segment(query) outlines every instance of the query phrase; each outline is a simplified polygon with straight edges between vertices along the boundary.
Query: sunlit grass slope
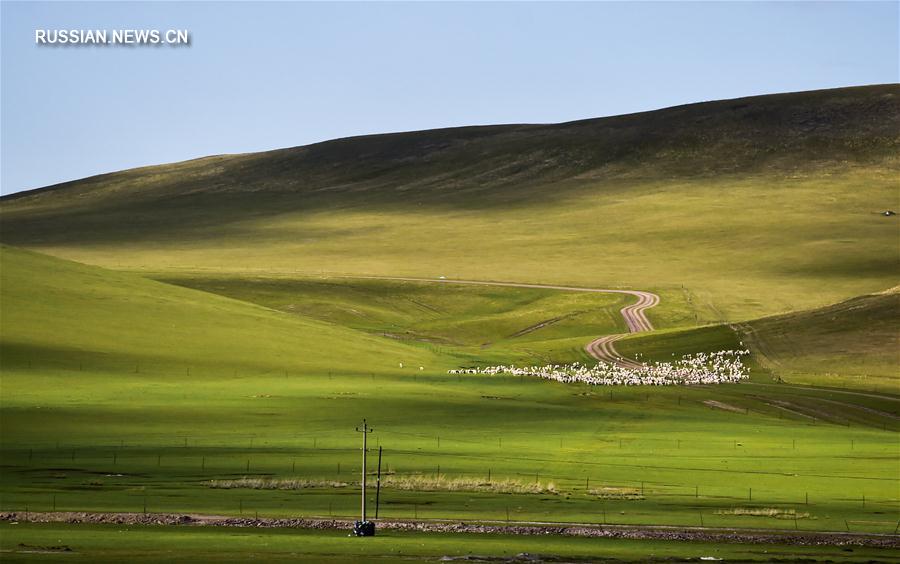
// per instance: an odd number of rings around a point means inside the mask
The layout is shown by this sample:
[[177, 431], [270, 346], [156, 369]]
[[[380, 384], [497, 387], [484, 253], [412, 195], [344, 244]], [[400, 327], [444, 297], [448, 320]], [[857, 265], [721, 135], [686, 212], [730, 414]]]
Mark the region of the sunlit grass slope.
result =
[[682, 290], [718, 320], [732, 322], [825, 305], [897, 284], [897, 218], [879, 215], [883, 210], [900, 208], [895, 182], [900, 170], [900, 86], [886, 85], [756, 97], [690, 105], [637, 114], [562, 124], [464, 128], [360, 137], [252, 155], [222, 156], [108, 174], [2, 199], [0, 240], [115, 269], [298, 274], [336, 273], [467, 278]]
[[0, 303], [2, 359], [4, 370], [63, 366], [76, 369], [125, 371], [136, 384], [154, 371], [183, 377], [192, 367], [197, 373], [215, 374], [218, 367], [227, 366], [231, 371], [245, 367], [261, 370], [291, 371], [295, 376], [358, 371], [363, 366], [367, 372], [384, 372], [403, 360], [411, 364], [433, 364], [437, 357], [430, 352], [333, 325], [210, 294], [160, 283], [130, 274], [113, 272], [5, 246], [0, 249]]

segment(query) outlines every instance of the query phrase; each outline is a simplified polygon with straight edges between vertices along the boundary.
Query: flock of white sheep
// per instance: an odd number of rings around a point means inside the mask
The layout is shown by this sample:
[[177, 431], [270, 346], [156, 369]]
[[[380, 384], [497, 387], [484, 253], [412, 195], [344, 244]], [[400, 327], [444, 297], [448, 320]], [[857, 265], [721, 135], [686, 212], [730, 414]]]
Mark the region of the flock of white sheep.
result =
[[733, 383], [749, 378], [749, 371], [742, 362], [742, 357], [750, 353], [746, 350], [726, 350], [717, 352], [690, 354], [672, 362], [646, 362], [632, 367], [599, 361], [595, 366], [588, 366], [577, 362], [572, 364], [520, 367], [499, 365], [482, 368], [468, 368], [449, 370], [449, 374], [469, 374], [533, 376], [565, 383], [583, 383], [591, 385], [623, 385], [627, 386], [650, 385], [659, 386]]

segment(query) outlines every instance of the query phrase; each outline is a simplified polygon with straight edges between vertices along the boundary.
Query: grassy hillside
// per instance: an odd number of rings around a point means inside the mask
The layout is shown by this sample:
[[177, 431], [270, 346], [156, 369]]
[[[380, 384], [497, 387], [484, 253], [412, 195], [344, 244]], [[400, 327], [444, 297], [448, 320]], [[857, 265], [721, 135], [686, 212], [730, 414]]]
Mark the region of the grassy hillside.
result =
[[139, 384], [147, 373], [167, 374], [177, 379], [193, 368], [193, 374], [214, 374], [223, 366], [304, 374], [352, 371], [365, 364], [373, 373], [392, 369], [404, 358], [411, 364], [434, 364], [438, 357], [427, 351], [310, 319], [284, 314], [244, 302], [155, 282], [135, 275], [113, 272], [5, 246], [0, 247], [0, 314], [3, 322], [0, 343], [4, 370], [55, 368], [105, 370], [128, 374], [126, 378]]
[[887, 85], [757, 97], [690, 105], [637, 114], [562, 124], [465, 128], [361, 137], [250, 155], [223, 156], [114, 173], [2, 199], [0, 206], [0, 240], [111, 268], [256, 274], [338, 273], [470, 278], [652, 288], [683, 292], [722, 321], [737, 321], [824, 305], [897, 284], [896, 217], [881, 217], [878, 211], [900, 208], [895, 180], [899, 171], [900, 86]]
[[762, 362], [789, 382], [810, 384], [847, 386], [882, 390], [896, 393], [900, 388], [900, 291], [896, 287], [882, 293], [862, 296], [825, 308], [767, 318], [742, 324], [738, 328], [750, 346], [758, 352]]
[[[161, 280], [222, 295], [404, 341], [431, 343], [445, 351], [454, 351], [480, 362], [529, 363], [539, 360], [566, 362], [587, 360], [583, 345], [601, 335], [627, 332], [618, 310], [634, 298], [539, 289], [485, 287], [409, 281], [221, 275], [182, 272], [159, 274]], [[882, 293], [862, 296], [835, 305], [735, 324], [716, 324], [716, 312], [695, 302], [690, 294], [683, 291], [659, 291], [667, 307], [650, 309], [648, 313], [658, 332], [634, 335], [618, 343], [617, 348], [627, 356], [661, 360], [688, 353], [750, 347], [761, 373], [790, 382], [873, 390], [894, 393], [899, 390], [897, 349], [900, 336], [900, 296], [896, 288]]]
[[584, 345], [598, 335], [625, 332], [626, 328], [619, 309], [634, 298], [609, 294], [592, 294], [544, 289], [489, 287], [405, 281], [330, 278], [212, 276], [208, 273], [163, 273], [160, 280], [223, 295], [290, 313], [314, 318], [402, 341], [428, 344], [446, 351], [453, 350], [470, 357], [473, 362], [531, 363], [541, 359], [559, 361], [585, 360]]

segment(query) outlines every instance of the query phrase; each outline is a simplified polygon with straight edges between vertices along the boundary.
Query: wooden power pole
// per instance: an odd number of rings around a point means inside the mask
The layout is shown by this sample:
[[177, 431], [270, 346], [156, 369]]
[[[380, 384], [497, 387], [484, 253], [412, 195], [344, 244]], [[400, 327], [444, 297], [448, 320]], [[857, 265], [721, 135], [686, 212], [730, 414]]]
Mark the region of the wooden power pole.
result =
[[356, 431], [363, 434], [362, 462], [361, 503], [361, 521], [356, 523], [354, 530], [355, 536], [374, 536], [374, 523], [367, 522], [366, 507], [366, 490], [367, 450], [367, 437], [369, 433], [373, 432], [373, 429], [369, 428], [365, 419], [363, 419], [363, 428], [357, 427]]
[[378, 464], [377, 468], [376, 489], [376, 501], [375, 518], [378, 519], [379, 511], [380, 492], [381, 478], [382, 447], [380, 445], [378, 448]]

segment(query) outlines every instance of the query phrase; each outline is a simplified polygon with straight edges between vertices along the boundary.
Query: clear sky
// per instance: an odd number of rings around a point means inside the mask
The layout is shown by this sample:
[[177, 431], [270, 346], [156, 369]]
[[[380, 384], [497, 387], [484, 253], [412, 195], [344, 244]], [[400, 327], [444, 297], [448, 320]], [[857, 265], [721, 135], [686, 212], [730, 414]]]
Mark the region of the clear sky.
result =
[[[141, 3], [1, 2], [2, 114], [0, 121], [0, 187], [4, 194], [115, 170], [215, 154], [259, 151], [360, 134], [477, 124], [564, 121], [639, 111], [685, 103], [748, 95], [900, 81], [898, 58], [900, 15], [897, 2], [759, 3], [706, 2], [626, 3], [253, 3], [247, 2]], [[34, 29], [189, 29], [193, 43], [188, 47], [52, 47], [35, 45]]]

